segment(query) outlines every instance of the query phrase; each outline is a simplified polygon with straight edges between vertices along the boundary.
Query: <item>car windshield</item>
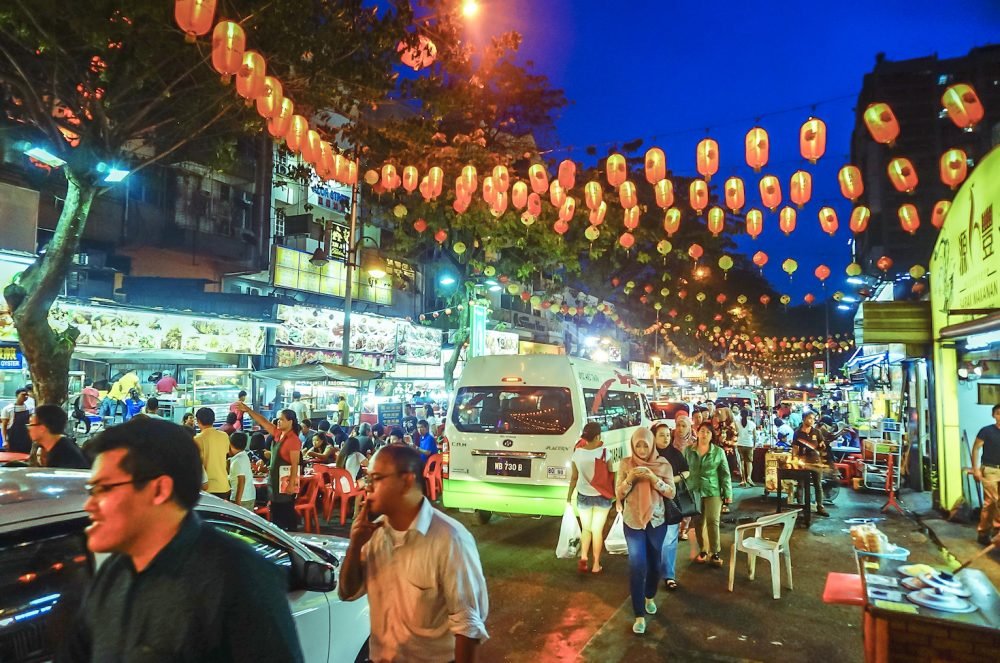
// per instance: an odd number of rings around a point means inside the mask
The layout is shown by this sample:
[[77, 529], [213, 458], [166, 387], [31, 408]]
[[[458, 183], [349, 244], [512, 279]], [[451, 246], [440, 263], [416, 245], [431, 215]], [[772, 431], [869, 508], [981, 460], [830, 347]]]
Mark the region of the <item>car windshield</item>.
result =
[[729, 397], [718, 398], [716, 401], [716, 407], [736, 407], [742, 409], [744, 408], [751, 409], [751, 400], [747, 398], [741, 397], [727, 396]]
[[452, 414], [452, 421], [459, 431], [470, 433], [489, 433], [555, 435], [564, 434], [573, 423], [572, 401], [569, 389], [556, 387], [464, 387], [458, 390]]

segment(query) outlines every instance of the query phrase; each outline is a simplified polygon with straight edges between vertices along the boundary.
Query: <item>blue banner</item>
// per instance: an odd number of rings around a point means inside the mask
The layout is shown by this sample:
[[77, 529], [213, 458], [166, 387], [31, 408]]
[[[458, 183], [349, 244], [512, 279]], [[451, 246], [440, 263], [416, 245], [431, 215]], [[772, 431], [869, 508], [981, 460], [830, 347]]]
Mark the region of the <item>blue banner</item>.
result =
[[0, 348], [0, 370], [19, 370], [23, 369], [23, 356], [19, 349], [15, 346], [4, 346]]

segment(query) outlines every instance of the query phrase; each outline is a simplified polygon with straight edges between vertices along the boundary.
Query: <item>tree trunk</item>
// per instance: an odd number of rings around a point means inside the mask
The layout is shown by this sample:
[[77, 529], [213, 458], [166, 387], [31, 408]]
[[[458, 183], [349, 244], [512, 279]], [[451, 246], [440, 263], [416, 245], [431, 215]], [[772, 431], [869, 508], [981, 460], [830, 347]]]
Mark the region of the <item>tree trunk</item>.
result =
[[79, 331], [71, 326], [64, 332], [56, 332], [50, 327], [48, 319], [50, 309], [62, 287], [80, 243], [91, 205], [97, 192], [96, 185], [68, 168], [64, 171], [68, 184], [65, 202], [52, 239], [48, 244], [45, 253], [24, 271], [19, 280], [7, 286], [3, 293], [10, 309], [23, 353], [31, 372], [37, 404], [64, 404], [67, 399], [69, 365]]
[[463, 347], [470, 336], [471, 328], [471, 307], [468, 303], [471, 298], [472, 289], [467, 283], [463, 289], [465, 294], [460, 318], [458, 327], [456, 331], [454, 339], [455, 351], [451, 358], [446, 362], [443, 368], [446, 390], [449, 394], [454, 391], [454, 384], [455, 380], [454, 375], [461, 353]]

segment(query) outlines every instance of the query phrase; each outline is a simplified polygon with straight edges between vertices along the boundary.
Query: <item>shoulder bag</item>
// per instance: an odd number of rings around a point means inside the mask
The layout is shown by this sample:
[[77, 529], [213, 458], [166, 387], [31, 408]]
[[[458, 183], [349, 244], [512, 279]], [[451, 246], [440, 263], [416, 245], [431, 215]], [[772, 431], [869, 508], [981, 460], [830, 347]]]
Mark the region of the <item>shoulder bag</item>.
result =
[[692, 491], [688, 485], [686, 479], [683, 479], [675, 485], [676, 492], [673, 500], [681, 515], [682, 519], [700, 514], [700, 500], [696, 492]]
[[606, 459], [606, 450], [604, 450], [601, 457], [595, 460], [594, 473], [591, 484], [604, 498], [615, 500], [615, 477]]

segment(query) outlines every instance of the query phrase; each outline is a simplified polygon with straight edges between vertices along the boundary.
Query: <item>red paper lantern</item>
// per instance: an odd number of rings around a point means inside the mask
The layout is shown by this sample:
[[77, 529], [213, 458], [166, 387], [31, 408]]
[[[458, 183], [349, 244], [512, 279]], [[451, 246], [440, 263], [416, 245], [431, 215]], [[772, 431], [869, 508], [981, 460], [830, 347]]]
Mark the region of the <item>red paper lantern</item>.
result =
[[767, 132], [762, 128], [758, 127], [754, 127], [746, 134], [745, 141], [745, 153], [746, 163], [753, 168], [755, 172], [759, 172], [762, 167], [767, 164], [769, 156], [769, 138]]
[[970, 130], [984, 117], [984, 110], [974, 88], [970, 85], [962, 83], [958, 83], [947, 88], [941, 99], [942, 104], [953, 122], [959, 127], [966, 130]]
[[876, 265], [881, 271], [886, 272], [892, 268], [893, 264], [892, 259], [886, 256], [882, 256], [876, 261]]
[[483, 178], [482, 193], [483, 199], [487, 204], [491, 204], [495, 198], [497, 192], [494, 185], [492, 176], [487, 176]]
[[636, 207], [637, 203], [637, 194], [635, 185], [630, 181], [626, 181], [620, 185], [619, 194], [621, 205], [626, 209], [630, 209]]
[[620, 245], [627, 250], [633, 246], [635, 242], [635, 237], [631, 233], [625, 232], [620, 236], [619, 241]]
[[669, 237], [672, 237], [679, 229], [681, 218], [681, 212], [676, 208], [672, 207], [665, 211], [663, 226], [665, 231]]
[[688, 252], [689, 256], [693, 258], [696, 261], [700, 259], [704, 253], [704, 249], [699, 244], [695, 243], [690, 246]]
[[256, 108], [259, 115], [266, 119], [270, 120], [280, 111], [283, 99], [283, 89], [281, 83], [277, 78], [270, 76], [265, 76], [263, 92], [256, 99]]
[[561, 236], [567, 232], [569, 228], [568, 223], [560, 219], [555, 222], [553, 226], [554, 231]]
[[963, 150], [955, 148], [944, 152], [940, 159], [940, 177], [943, 183], [947, 185], [953, 190], [957, 188], [966, 178], [968, 173], [967, 156]]
[[814, 273], [817, 278], [823, 283], [831, 274], [831, 270], [825, 265], [821, 264], [815, 269]]
[[858, 206], [853, 209], [850, 220], [850, 229], [854, 234], [858, 234], [862, 233], [866, 230], [871, 217], [871, 212], [869, 208], [865, 206]]
[[932, 213], [931, 221], [933, 228], [940, 229], [943, 225], [947, 213], [951, 205], [950, 201], [942, 200], [935, 203]]
[[752, 258], [753, 263], [757, 266], [762, 269], [767, 263], [769, 258], [765, 252], [761, 251], [757, 251]]
[[559, 210], [559, 219], [564, 222], [569, 223], [575, 214], [576, 206], [576, 200], [572, 197], [567, 196], [565, 199]]
[[721, 294], [717, 295], [716, 300], [720, 305], [724, 304], [727, 300], [727, 296], [723, 293], [719, 293]]
[[606, 202], [602, 201], [596, 210], [591, 210], [588, 217], [589, 223], [593, 226], [600, 226], [604, 221], [607, 209]]
[[435, 233], [434, 238], [437, 243], [442, 244], [448, 239], [448, 233], [444, 229], [440, 229]]
[[720, 156], [718, 143], [714, 139], [706, 138], [700, 141], [696, 148], [696, 170], [708, 181], [718, 172]]
[[492, 175], [494, 190], [500, 192], [507, 192], [510, 186], [510, 176], [507, 167], [503, 165], [496, 165], [493, 170]]
[[781, 201], [782, 195], [781, 193], [780, 182], [776, 176], [770, 175], [766, 175], [759, 181], [759, 188], [763, 205], [772, 211], [776, 210]]
[[538, 193], [533, 191], [527, 198], [527, 213], [535, 218], [541, 214], [542, 206], [541, 199]]
[[794, 173], [791, 178], [790, 189], [790, 198], [800, 209], [811, 199], [812, 180], [810, 172], [799, 170]]
[[460, 178], [463, 184], [464, 191], [466, 195], [470, 196], [478, 190], [478, 176], [476, 167], [470, 164], [463, 167]]
[[322, 140], [318, 132], [313, 129], [308, 129], [306, 133], [305, 140], [301, 143], [300, 148], [303, 160], [307, 163], [315, 166], [319, 163]]
[[431, 191], [431, 197], [435, 198], [441, 195], [442, 191], [444, 174], [442, 169], [437, 166], [433, 166], [429, 170], [427, 175]]
[[800, 127], [800, 150], [802, 157], [806, 159], [811, 163], [815, 164], [818, 159], [822, 157], [825, 152], [826, 146], [826, 124], [820, 119], [811, 117]]
[[606, 163], [607, 177], [609, 185], [616, 188], [622, 184], [627, 179], [627, 164], [624, 156], [616, 153], [609, 156]]
[[425, 232], [427, 229], [427, 222], [423, 218], [419, 218], [412, 224], [416, 232], [421, 233]]
[[519, 210], [524, 208], [527, 204], [528, 192], [528, 185], [522, 181], [518, 181], [513, 184], [511, 195], [511, 201], [515, 208]]
[[838, 179], [842, 195], [849, 200], [855, 201], [864, 193], [864, 186], [860, 170], [856, 166], [850, 165], [845, 165], [840, 170], [838, 174]]
[[229, 78], [239, 72], [242, 69], [246, 38], [243, 28], [237, 23], [233, 21], [220, 21], [216, 26], [213, 32], [212, 43], [212, 65], [215, 70], [222, 75], [224, 81], [228, 82]]
[[820, 209], [818, 216], [820, 224], [823, 231], [831, 235], [831, 236], [835, 234], [839, 226], [839, 222], [835, 210], [830, 207], [824, 207]]
[[294, 114], [294, 102], [288, 98], [282, 98], [279, 103], [279, 109], [268, 122], [268, 131], [271, 136], [277, 139], [284, 138], [288, 131], [291, 125], [292, 118]]
[[656, 147], [652, 147], [646, 152], [645, 159], [645, 176], [648, 183], [654, 185], [662, 180], [666, 177], [666, 157], [662, 149]]
[[911, 204], [903, 204], [898, 210], [898, 217], [903, 230], [911, 234], [915, 234], [920, 225], [920, 221], [918, 211], [915, 205]]
[[917, 172], [908, 158], [898, 157], [891, 160], [888, 166], [887, 170], [889, 178], [895, 188], [900, 192], [911, 193], [916, 187], [918, 182]]
[[763, 227], [763, 215], [761, 211], [756, 209], [750, 209], [746, 215], [746, 227], [748, 235], [755, 239], [761, 234]]
[[734, 214], [738, 214], [745, 203], [745, 192], [744, 183], [741, 178], [733, 176], [727, 179], [724, 186], [726, 205]]
[[548, 191], [549, 187], [549, 181], [548, 174], [544, 165], [535, 163], [529, 167], [529, 182], [533, 192], [540, 195]]
[[603, 200], [603, 190], [601, 184], [597, 181], [589, 181], [584, 188], [584, 197], [586, 205], [590, 210], [597, 210]]
[[265, 90], [266, 66], [265, 60], [261, 54], [253, 50], [244, 52], [241, 68], [236, 76], [236, 89], [238, 94], [250, 103], [263, 94]]
[[558, 208], [562, 206], [566, 199], [566, 192], [561, 185], [558, 180], [551, 180], [549, 188], [549, 194], [550, 202], [554, 207]]
[[786, 235], [790, 235], [795, 230], [797, 222], [797, 213], [795, 208], [786, 206], [782, 208], [779, 214], [779, 227]]
[[211, 28], [216, 8], [216, 0], [175, 0], [175, 20], [180, 28], [185, 32], [185, 40], [193, 44], [197, 37], [207, 34]]
[[657, 206], [662, 209], [666, 209], [673, 205], [674, 201], [674, 195], [672, 182], [668, 179], [660, 179], [654, 186], [655, 199]]
[[761, 295], [759, 300], [765, 307], [770, 303], [771, 299], [770, 295], [764, 294], [762, 295]]
[[558, 167], [558, 173], [557, 178], [561, 186], [564, 190], [568, 191], [575, 186], [576, 168], [576, 164], [572, 161], [568, 159], [561, 161]]
[[708, 205], [709, 197], [708, 185], [704, 180], [696, 179], [691, 182], [689, 189], [689, 196], [691, 207], [700, 215]]
[[875, 141], [883, 144], [892, 145], [900, 133], [899, 124], [890, 106], [886, 103], [873, 103], [868, 106], [863, 115], [863, 119], [872, 137]]

